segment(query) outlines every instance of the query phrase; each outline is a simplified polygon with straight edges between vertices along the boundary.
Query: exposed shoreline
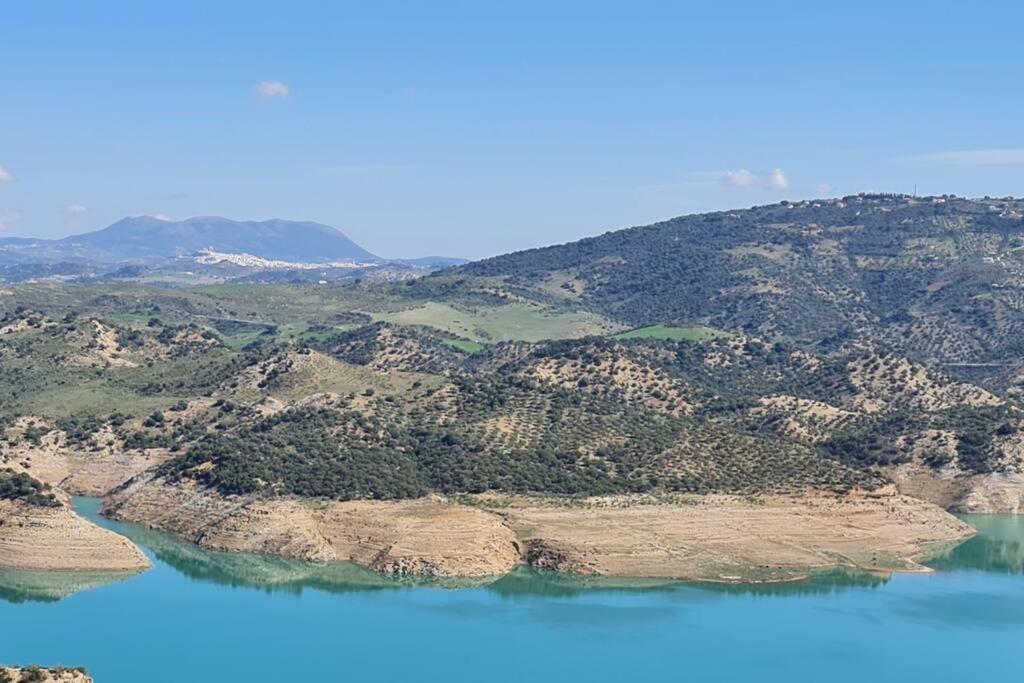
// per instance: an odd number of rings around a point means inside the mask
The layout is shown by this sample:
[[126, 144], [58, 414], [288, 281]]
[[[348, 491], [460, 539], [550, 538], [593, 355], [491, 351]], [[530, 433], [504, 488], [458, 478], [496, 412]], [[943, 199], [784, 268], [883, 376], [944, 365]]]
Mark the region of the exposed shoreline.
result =
[[262, 500], [256, 497], [224, 497], [191, 484], [166, 482], [142, 477], [105, 498], [104, 515], [167, 532], [206, 549], [271, 555], [316, 562], [347, 561], [384, 574], [441, 578], [499, 577], [522, 565], [579, 576], [740, 583], [765, 583], [800, 580], [825, 569], [846, 568], [878, 572], [931, 571], [919, 563], [938, 549], [961, 542], [975, 531], [939, 507], [890, 492], [838, 495], [813, 493], [797, 496], [697, 496], [662, 499], [621, 497], [554, 501], [511, 496], [464, 496], [456, 500], [439, 497], [395, 502], [369, 501], [331, 502], [290, 499]]
[[82, 518], [66, 506], [40, 507], [17, 501], [0, 501], [0, 569], [20, 571], [73, 572], [134, 572], [147, 569], [152, 565], [144, 554], [129, 540], [120, 535], [100, 527]]

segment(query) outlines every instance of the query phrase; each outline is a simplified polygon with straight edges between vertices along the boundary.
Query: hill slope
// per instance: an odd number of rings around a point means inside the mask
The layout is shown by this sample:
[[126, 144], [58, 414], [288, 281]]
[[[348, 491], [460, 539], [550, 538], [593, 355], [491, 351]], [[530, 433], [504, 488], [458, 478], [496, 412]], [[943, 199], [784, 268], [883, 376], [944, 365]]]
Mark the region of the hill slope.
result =
[[973, 200], [950, 197], [913, 198], [904, 196], [862, 195], [835, 200], [778, 204], [750, 209], [682, 217], [652, 225], [613, 232], [572, 243], [504, 255], [437, 273], [416, 286], [422, 295], [499, 291], [556, 307], [588, 310], [630, 325], [704, 325], [732, 332], [831, 348], [851, 340], [876, 339], [918, 360], [957, 366], [1018, 364], [1024, 344], [1024, 200]]

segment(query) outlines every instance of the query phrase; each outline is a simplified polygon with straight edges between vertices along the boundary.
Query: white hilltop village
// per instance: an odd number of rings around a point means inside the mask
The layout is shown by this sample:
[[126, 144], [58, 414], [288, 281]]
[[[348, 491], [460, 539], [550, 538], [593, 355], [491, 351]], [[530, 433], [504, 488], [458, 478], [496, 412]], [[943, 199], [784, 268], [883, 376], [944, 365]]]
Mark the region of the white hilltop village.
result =
[[264, 258], [246, 253], [231, 253], [219, 252], [211, 248], [205, 248], [198, 251], [192, 258], [198, 263], [209, 265], [221, 263], [228, 263], [245, 267], [267, 269], [298, 269], [311, 270], [327, 268], [369, 268], [379, 264], [358, 262], [350, 260], [323, 262], [298, 262]]

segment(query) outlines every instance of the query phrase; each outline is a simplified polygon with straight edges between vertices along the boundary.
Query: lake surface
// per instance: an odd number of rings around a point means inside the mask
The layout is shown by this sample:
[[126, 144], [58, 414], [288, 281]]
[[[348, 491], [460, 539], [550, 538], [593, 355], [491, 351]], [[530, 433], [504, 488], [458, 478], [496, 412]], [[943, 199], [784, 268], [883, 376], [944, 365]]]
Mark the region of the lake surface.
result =
[[85, 665], [99, 683], [239, 681], [631, 681], [636, 680], [762, 682], [930, 681], [1017, 680], [1024, 634], [1024, 518], [968, 517], [980, 535], [930, 564], [940, 570], [931, 575], [897, 575], [889, 579], [837, 572], [799, 585], [752, 587], [630, 583], [625, 586], [521, 571], [487, 586], [431, 586], [398, 583], [348, 565], [321, 567], [285, 560], [206, 552], [162, 534], [97, 518], [95, 500], [77, 499], [80, 512], [136, 541], [156, 563], [154, 569], [131, 577], [86, 575], [56, 576], [0, 571], [0, 662]]

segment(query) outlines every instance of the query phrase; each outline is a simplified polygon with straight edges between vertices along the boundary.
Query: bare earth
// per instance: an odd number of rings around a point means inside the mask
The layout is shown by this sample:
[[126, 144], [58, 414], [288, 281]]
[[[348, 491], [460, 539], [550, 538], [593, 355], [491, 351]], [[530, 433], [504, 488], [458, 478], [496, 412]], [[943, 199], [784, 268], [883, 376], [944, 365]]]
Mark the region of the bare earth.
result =
[[440, 497], [398, 502], [357, 501], [335, 503], [220, 496], [192, 485], [140, 479], [109, 496], [104, 511], [116, 518], [166, 530], [209, 549], [264, 553], [317, 561], [346, 560], [381, 572], [448, 577], [498, 576], [521, 564], [592, 576], [728, 581], [771, 581], [797, 579], [812, 570], [845, 567], [885, 571], [926, 570], [917, 562], [935, 547], [958, 542], [974, 533], [969, 527], [936, 506], [890, 492], [873, 494], [738, 497], [712, 496], [656, 500], [648, 498], [599, 498], [564, 505], [518, 497], [472, 497], [457, 503]]
[[45, 436], [40, 445], [22, 444], [14, 448], [0, 446], [0, 465], [24, 471], [35, 478], [71, 495], [101, 496], [133, 477], [164, 462], [171, 454], [161, 449], [150, 449], [144, 452], [116, 450], [112, 448], [105, 448], [96, 451], [67, 447], [58, 432]]
[[150, 563], [142, 552], [124, 537], [101, 528], [81, 518], [67, 507], [35, 507], [22, 502], [0, 500], [0, 568], [30, 571], [92, 571], [103, 572], [136, 571], [148, 568]]
[[855, 494], [839, 497], [821, 493], [802, 496], [760, 496], [752, 499], [733, 496], [693, 497], [689, 503], [637, 504], [615, 500], [593, 500], [581, 508], [559, 508], [515, 505], [502, 512], [527, 546], [526, 559], [532, 565], [589, 575], [723, 581], [773, 581], [799, 578], [809, 571], [843, 567], [885, 571], [928, 571], [917, 562], [937, 547], [957, 542], [973, 534], [973, 530], [938, 507], [896, 494]]
[[143, 479], [106, 498], [104, 514], [168, 531], [208, 549], [270, 554], [315, 561], [348, 561], [386, 573], [449, 577], [475, 577], [505, 574], [520, 562], [515, 533], [497, 515], [471, 507], [451, 505], [439, 498], [400, 502], [358, 501], [320, 504], [293, 500], [261, 500], [250, 497], [224, 497], [190, 484], [169, 485], [159, 480], [147, 483]]

